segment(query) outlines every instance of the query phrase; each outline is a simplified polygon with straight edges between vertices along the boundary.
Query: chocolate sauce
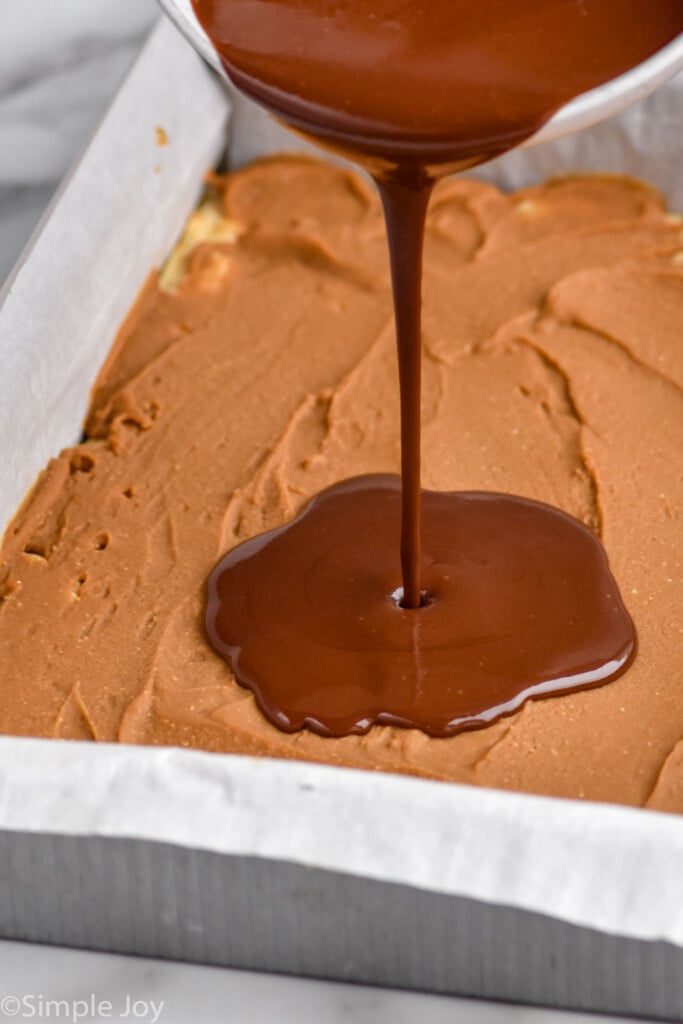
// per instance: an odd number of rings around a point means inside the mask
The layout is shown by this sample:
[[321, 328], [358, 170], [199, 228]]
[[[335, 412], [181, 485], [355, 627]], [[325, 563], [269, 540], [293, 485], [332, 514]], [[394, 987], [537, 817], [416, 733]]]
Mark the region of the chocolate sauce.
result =
[[481, 162], [525, 140], [569, 100], [642, 62], [683, 31], [682, 0], [423, 0], [213, 0], [192, 0], [198, 18], [212, 40], [233, 83], [289, 125], [369, 166], [375, 175], [398, 166], [437, 168]]
[[401, 513], [401, 480], [393, 476], [371, 476], [345, 481], [317, 495], [293, 523], [244, 543], [228, 553], [210, 580], [207, 626], [212, 644], [232, 665], [239, 681], [252, 689], [263, 712], [281, 729], [292, 732], [305, 726], [326, 736], [366, 732], [374, 723], [417, 727], [436, 737], [487, 724], [516, 710], [526, 699], [600, 685], [628, 667], [635, 650], [633, 626], [608, 568], [605, 551], [593, 532], [560, 510], [522, 498], [484, 492], [460, 493], [423, 492], [423, 577], [427, 598], [418, 612], [401, 609], [398, 547]]
[[[525, 699], [605, 683], [625, 670], [635, 650], [635, 632], [598, 543], [581, 525], [549, 507], [499, 495], [420, 495], [421, 262], [425, 215], [433, 182], [441, 175], [479, 164], [529, 138], [567, 101], [640, 63], [683, 31], [683, 0], [429, 0], [427, 7], [404, 0], [193, 0], [195, 10], [235, 84], [294, 129], [357, 161], [374, 176], [384, 204], [392, 269], [401, 396], [402, 488], [381, 478], [347, 482], [320, 495], [292, 525], [250, 542], [227, 555], [212, 577], [207, 622], [211, 642], [231, 663], [239, 682], [253, 690], [264, 712], [283, 729], [311, 728], [326, 734], [365, 731], [374, 721], [416, 726], [435, 736], [486, 723], [517, 708]], [[400, 573], [391, 571], [400, 503]], [[502, 584], [515, 564], [519, 591]]]

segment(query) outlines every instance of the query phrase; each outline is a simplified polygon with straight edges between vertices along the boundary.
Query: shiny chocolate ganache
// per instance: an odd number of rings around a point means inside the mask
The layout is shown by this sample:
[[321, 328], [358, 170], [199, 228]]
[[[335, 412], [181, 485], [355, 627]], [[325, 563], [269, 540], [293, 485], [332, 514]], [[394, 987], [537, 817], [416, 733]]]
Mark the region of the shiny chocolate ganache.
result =
[[576, 520], [547, 505], [510, 495], [420, 492], [421, 279], [424, 226], [431, 190], [439, 177], [480, 164], [530, 138], [565, 102], [637, 65], [683, 32], [683, 1], [674, 0], [426, 0], [193, 0], [197, 16], [217, 49], [230, 80], [287, 125], [363, 166], [377, 182], [385, 213], [393, 283], [401, 406], [401, 478], [368, 476], [342, 482], [317, 496], [294, 522], [236, 547], [223, 559], [210, 578], [207, 627], [212, 646], [229, 661], [239, 682], [252, 690], [268, 719], [289, 732], [303, 727], [334, 737], [366, 731], [375, 723], [416, 727], [436, 737], [483, 725], [518, 708], [526, 699], [600, 685], [623, 673], [635, 655], [636, 634], [598, 538]]

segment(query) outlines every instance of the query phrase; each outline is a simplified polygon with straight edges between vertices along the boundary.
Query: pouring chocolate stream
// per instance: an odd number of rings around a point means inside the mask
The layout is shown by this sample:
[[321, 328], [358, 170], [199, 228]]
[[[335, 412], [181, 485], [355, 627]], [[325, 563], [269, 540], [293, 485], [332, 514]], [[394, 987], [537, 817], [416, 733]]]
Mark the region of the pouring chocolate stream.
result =
[[252, 689], [264, 713], [284, 730], [308, 727], [329, 736], [364, 731], [376, 722], [416, 726], [435, 736], [481, 725], [516, 709], [525, 699], [605, 683], [625, 670], [635, 654], [636, 634], [598, 540], [578, 522], [548, 506], [505, 495], [420, 495], [421, 266], [424, 223], [431, 190], [437, 177], [482, 163], [530, 137], [567, 101], [640, 63], [683, 31], [682, 0], [512, 0], [433, 0], [424, 6], [404, 0], [193, 0], [195, 9], [234, 83], [286, 124], [362, 165], [377, 182], [385, 210], [393, 281], [401, 402], [402, 482], [382, 477], [345, 482], [317, 497], [293, 524], [240, 546], [226, 556], [211, 579], [207, 625], [213, 647], [230, 661], [238, 681]]

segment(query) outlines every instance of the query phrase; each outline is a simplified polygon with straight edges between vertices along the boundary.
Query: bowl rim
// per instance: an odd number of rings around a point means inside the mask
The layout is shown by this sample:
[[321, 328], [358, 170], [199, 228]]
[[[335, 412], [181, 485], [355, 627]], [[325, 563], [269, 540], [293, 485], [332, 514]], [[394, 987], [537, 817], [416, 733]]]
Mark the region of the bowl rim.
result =
[[[616, 114], [647, 96], [661, 84], [683, 68], [683, 32], [672, 41], [640, 64], [616, 78], [578, 96], [559, 110], [543, 127], [523, 144], [530, 145], [552, 141], [566, 135], [591, 126]], [[158, 0], [159, 4], [185, 37], [208, 63], [228, 82], [227, 78], [213, 45], [197, 20], [191, 0]]]

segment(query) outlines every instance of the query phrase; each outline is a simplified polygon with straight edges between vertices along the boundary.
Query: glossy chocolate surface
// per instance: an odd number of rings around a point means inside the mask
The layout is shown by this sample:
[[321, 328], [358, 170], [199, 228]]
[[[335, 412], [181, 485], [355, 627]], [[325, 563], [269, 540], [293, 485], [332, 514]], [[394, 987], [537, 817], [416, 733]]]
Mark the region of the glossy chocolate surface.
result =
[[[307, 727], [332, 736], [366, 730], [373, 722], [414, 725], [435, 736], [480, 725], [515, 709], [527, 698], [605, 682], [624, 671], [636, 650], [635, 632], [597, 540], [586, 541], [584, 528], [552, 509], [504, 496], [422, 495], [420, 487], [421, 423], [421, 271], [425, 216], [434, 181], [448, 172], [479, 164], [529, 138], [568, 100], [634, 67], [683, 31], [683, 4], [678, 0], [497, 0], [431, 0], [427, 8], [406, 0], [280, 0], [194, 0], [195, 8], [234, 83], [292, 127], [361, 163], [375, 178], [384, 206], [392, 271], [401, 401], [402, 486], [351, 481], [319, 498], [296, 523], [228, 555], [212, 580], [208, 624], [211, 644], [230, 661], [239, 681], [254, 691], [264, 712], [284, 730]], [[400, 548], [400, 601], [388, 597], [398, 588], [379, 567], [390, 565]], [[520, 509], [533, 521], [523, 526], [539, 543], [520, 541]], [[350, 649], [353, 653], [353, 686], [344, 685]], [[579, 606], [591, 609], [583, 629], [576, 626]], [[519, 590], [510, 589], [506, 570], [513, 565]], [[325, 622], [339, 630], [325, 643]], [[314, 578], [306, 599], [294, 596]], [[369, 622], [377, 642], [367, 647]], [[474, 629], [465, 625], [477, 608]], [[458, 586], [449, 584], [459, 564]]]
[[486, 492], [423, 492], [423, 607], [411, 610], [400, 607], [400, 566], [397, 558], [402, 486], [398, 476], [368, 476], [340, 483], [316, 496], [292, 524], [250, 540], [227, 554], [211, 578], [207, 622], [212, 645], [230, 660], [239, 681], [253, 690], [263, 712], [279, 727], [291, 732], [305, 726], [324, 735], [363, 733], [375, 723], [416, 727], [435, 737], [482, 725], [517, 709], [527, 699], [599, 685], [627, 667], [635, 652], [633, 626], [608, 568], [604, 549], [592, 531], [558, 509], [526, 499]]

